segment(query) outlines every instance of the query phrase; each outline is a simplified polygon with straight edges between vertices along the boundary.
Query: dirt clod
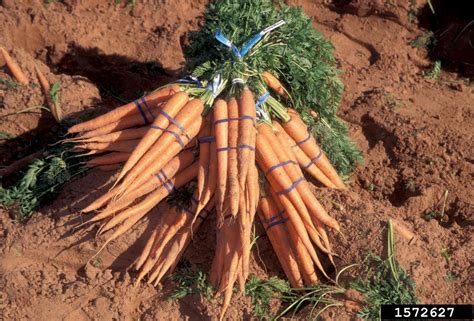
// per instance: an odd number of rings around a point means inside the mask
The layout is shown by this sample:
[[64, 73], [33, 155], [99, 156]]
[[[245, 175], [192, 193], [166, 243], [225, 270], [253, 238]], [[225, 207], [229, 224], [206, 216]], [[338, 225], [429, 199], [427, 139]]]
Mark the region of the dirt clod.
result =
[[99, 269], [95, 267], [91, 264], [87, 264], [84, 268], [85, 276], [90, 280], [94, 280], [100, 272], [100, 269]]

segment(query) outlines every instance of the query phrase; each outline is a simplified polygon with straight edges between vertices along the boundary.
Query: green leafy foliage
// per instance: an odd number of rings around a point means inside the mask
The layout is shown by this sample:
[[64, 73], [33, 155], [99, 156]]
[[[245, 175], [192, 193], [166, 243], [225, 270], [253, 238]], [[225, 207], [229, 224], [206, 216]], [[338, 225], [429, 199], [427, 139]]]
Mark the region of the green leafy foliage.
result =
[[283, 293], [287, 293], [291, 291], [291, 289], [287, 281], [282, 280], [276, 277], [272, 277], [266, 281], [262, 280], [255, 275], [251, 275], [247, 281], [245, 287], [245, 295], [251, 297], [253, 308], [254, 306], [254, 315], [261, 317], [269, 317], [269, 306], [271, 298], [280, 298]]
[[[239, 1], [224, 0], [209, 4], [205, 17], [205, 23], [202, 30], [190, 34], [190, 45], [185, 51], [187, 59], [187, 70], [197, 77], [209, 79], [218, 72], [229, 81], [237, 77], [247, 79], [249, 86], [257, 92], [256, 83], [260, 82], [259, 75], [266, 70], [270, 71], [285, 83], [291, 95], [290, 100], [281, 102], [296, 109], [300, 114], [320, 143], [337, 169], [343, 174], [349, 173], [357, 162], [361, 161], [361, 154], [349, 139], [345, 125], [337, 118], [336, 114], [343, 91], [343, 86], [338, 77], [340, 73], [335, 67], [334, 48], [312, 25], [311, 21], [300, 8], [291, 7], [281, 4], [277, 8], [272, 0], [245, 0]], [[287, 23], [268, 34], [241, 59], [235, 58], [230, 50], [218, 42], [214, 36], [217, 30], [221, 30], [224, 35], [240, 48], [256, 33], [282, 19]], [[317, 113], [317, 117], [312, 116], [312, 111]]]
[[440, 60], [436, 60], [433, 64], [430, 70], [426, 73], [425, 77], [431, 79], [435, 80], [439, 78], [441, 71], [441, 62]]
[[384, 260], [370, 252], [366, 256], [362, 265], [364, 267], [363, 276], [350, 283], [349, 287], [358, 291], [364, 295], [366, 299], [366, 307], [359, 313], [359, 317], [368, 320], [379, 320], [380, 304], [414, 304], [418, 303], [415, 293], [415, 284], [408, 274], [397, 262], [395, 257], [393, 227], [389, 220], [387, 250], [388, 258]]
[[189, 264], [180, 264], [178, 271], [171, 276], [171, 279], [177, 284], [174, 290], [168, 298], [170, 300], [178, 300], [192, 294], [200, 294], [209, 300], [213, 294], [213, 290], [211, 285], [207, 281], [206, 276], [207, 275], [200, 271], [193, 271]]
[[0, 205], [8, 209], [18, 221], [23, 221], [30, 217], [37, 208], [42, 204], [53, 198], [58, 192], [62, 185], [72, 177], [86, 170], [73, 155], [69, 150], [70, 146], [66, 145], [60, 145], [60, 146], [49, 150], [44, 157], [33, 162], [21, 176], [20, 180], [16, 184], [9, 188], [0, 187]]
[[21, 85], [13, 81], [6, 79], [0, 79], [0, 90], [7, 90], [11, 89], [15, 90], [19, 88]]
[[415, 284], [404, 269], [400, 268], [397, 276], [398, 282], [391, 272], [388, 262], [373, 254], [369, 253], [364, 260], [365, 270], [364, 276], [357, 279], [349, 285], [350, 287], [364, 294], [368, 306], [362, 310], [359, 314], [361, 318], [369, 320], [379, 320], [379, 312], [381, 304], [416, 304], [418, 301], [415, 295]]
[[0, 131], [0, 140], [9, 140], [14, 138], [16, 137], [6, 132]]
[[58, 83], [53, 83], [50, 90], [50, 94], [51, 100], [53, 104], [59, 104], [59, 96], [60, 84]]
[[436, 46], [437, 42], [436, 38], [433, 32], [429, 31], [431, 32], [426, 32], [426, 33], [417, 37], [409, 42], [409, 45], [413, 47], [414, 48], [421, 48], [426, 50], [429, 52]]
[[[125, 2], [127, 7], [132, 8], [136, 5], [136, 0], [126, 0]], [[115, 5], [120, 5], [122, 2], [122, 0], [114, 0]]]
[[53, 3], [57, 1], [58, 0], [44, 0], [44, 4], [46, 7]]

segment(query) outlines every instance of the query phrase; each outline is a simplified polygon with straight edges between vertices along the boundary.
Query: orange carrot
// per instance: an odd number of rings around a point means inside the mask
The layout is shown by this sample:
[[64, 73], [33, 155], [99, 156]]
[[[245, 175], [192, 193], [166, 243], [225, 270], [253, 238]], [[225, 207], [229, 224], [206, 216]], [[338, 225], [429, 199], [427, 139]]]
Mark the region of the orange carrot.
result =
[[[244, 240], [242, 246], [242, 275], [244, 280], [246, 280], [249, 274], [249, 265], [251, 245], [251, 233], [255, 215], [259, 191], [258, 180], [258, 172], [254, 164], [251, 164], [247, 174], [246, 187], [246, 193], [245, 193], [247, 201], [245, 214], [243, 214], [247, 216], [246, 220], [241, 220], [241, 228], [244, 232], [243, 238]], [[256, 200], [252, 198], [256, 196]]]
[[244, 276], [249, 269], [249, 260], [247, 260], [250, 255], [250, 235], [249, 231], [250, 219], [249, 211], [247, 207], [248, 201], [246, 198], [248, 194], [241, 189], [239, 196], [239, 212], [237, 217], [238, 229], [238, 241], [235, 246], [238, 254], [240, 262], [239, 261], [240, 268], [237, 273], [238, 273], [238, 279], [241, 293], [245, 291], [245, 280]]
[[59, 104], [52, 101], [51, 94], [51, 90], [50, 85], [48, 81], [41, 71], [36, 65], [35, 67], [37, 74], [38, 80], [43, 90], [44, 96], [45, 94], [47, 104], [53, 116], [58, 123], [61, 122], [62, 118], [62, 111], [60, 108]]
[[103, 155], [97, 156], [87, 161], [86, 164], [87, 167], [101, 166], [106, 165], [120, 164], [126, 161], [127, 158], [129, 157], [130, 153], [124, 152], [112, 152]]
[[[197, 135], [202, 123], [202, 118], [201, 114], [204, 108], [203, 102], [199, 99], [193, 99], [183, 108], [176, 118], [176, 122], [180, 123], [183, 128], [187, 131], [183, 133], [175, 124], [171, 124], [165, 133], [164, 132], [155, 143], [141, 159], [125, 177], [119, 187], [118, 192], [120, 196], [129, 188], [137, 187], [146, 180], [148, 176], [161, 170], [164, 165], [182, 150], [189, 141]], [[173, 133], [177, 134], [175, 137]]]
[[217, 238], [216, 242], [216, 246], [211, 268], [210, 277], [209, 279], [211, 284], [216, 288], [220, 287], [221, 278], [222, 274], [223, 264], [225, 253], [225, 231], [227, 227], [223, 216], [222, 223], [217, 222], [217, 226], [216, 237]]
[[135, 140], [119, 141], [111, 143], [92, 143], [80, 144], [74, 147], [76, 148], [86, 150], [90, 150], [89, 155], [110, 151], [129, 153], [136, 147], [140, 140], [137, 139]]
[[[207, 184], [205, 184], [204, 190], [201, 195], [198, 199], [198, 204], [196, 209], [195, 218], [196, 220], [197, 216], [210, 200], [212, 196], [213, 197], [216, 190], [217, 180], [217, 175], [215, 174], [217, 170], [217, 158], [215, 136], [209, 136], [210, 142], [200, 144], [209, 144], [209, 162], [207, 171], [208, 179]], [[211, 126], [210, 134], [215, 133], [215, 124], [211, 118]], [[212, 118], [211, 115], [207, 116]], [[198, 181], [199, 179], [199, 173], [198, 175]]]
[[239, 253], [241, 252], [236, 249], [238, 234], [238, 227], [236, 222], [231, 222], [232, 220], [227, 221], [234, 226], [229, 226], [231, 233], [228, 233], [227, 240], [230, 249], [227, 257], [225, 261], [224, 274], [222, 283], [223, 287], [220, 291], [224, 290], [224, 299], [221, 310], [220, 319], [222, 321], [229, 305], [232, 296], [233, 286], [236, 280], [237, 276], [239, 260]]
[[155, 119], [150, 127], [151, 127], [139, 143], [124, 166], [116, 181], [117, 182], [121, 180], [133, 167], [149, 149], [169, 126], [171, 121], [176, 125], [181, 126], [174, 118], [190, 99], [186, 92], [178, 92], [169, 99], [164, 105], [159, 114]]
[[255, 131], [256, 111], [255, 101], [252, 93], [250, 89], [244, 88], [238, 101], [239, 118], [241, 118], [238, 122], [238, 143], [239, 149], [237, 149], [238, 168], [239, 184], [242, 189], [244, 189], [248, 170], [254, 158], [248, 157], [255, 152], [255, 141], [256, 135]]
[[[313, 224], [310, 216], [304, 204], [296, 209], [293, 205], [291, 200], [284, 194], [275, 192], [274, 198], [280, 200], [285, 206], [285, 210], [287, 210], [292, 220], [296, 222], [295, 224], [299, 224], [300, 222], [304, 225], [297, 233], [304, 233], [301, 237], [305, 237], [308, 235], [319, 247], [321, 244], [321, 248], [324, 252], [328, 252], [326, 248], [322, 245], [320, 241], [320, 237]], [[278, 182], [275, 177], [269, 176], [267, 179], [272, 187], [272, 191], [280, 188]], [[310, 243], [305, 243], [306, 246]], [[297, 191], [294, 192], [298, 193]]]
[[218, 182], [216, 190], [216, 207], [218, 215], [218, 222], [222, 223], [223, 217], [222, 213], [223, 211], [223, 206], [227, 188], [228, 150], [227, 152], [228, 144], [228, 110], [226, 101], [219, 99], [214, 102], [213, 112], [214, 130], [214, 134], [216, 142], [217, 162], [217, 174]]
[[145, 135], [149, 128], [148, 126], [144, 126], [136, 128], [132, 128], [121, 130], [107, 134], [93, 137], [89, 138], [81, 138], [81, 136], [72, 139], [66, 140], [71, 142], [78, 143], [110, 143], [118, 141], [140, 139]]
[[209, 182], [210, 177], [209, 173], [210, 159], [210, 141], [201, 141], [204, 139], [209, 139], [211, 134], [212, 121], [210, 113], [204, 119], [203, 126], [198, 136], [198, 140], [201, 140], [199, 147], [199, 165], [197, 187], [197, 199], [200, 200], [203, 196], [204, 188]]
[[[89, 138], [103, 135], [118, 131], [125, 129], [128, 129], [137, 126], [149, 125], [147, 121], [141, 114], [130, 114], [132, 115], [125, 116], [114, 122], [107, 123], [107, 124], [101, 127], [95, 128], [89, 131], [82, 133], [80, 137], [86, 139], [84, 138]], [[151, 105], [151, 113], [156, 114], [160, 111], [161, 105]]]
[[316, 143], [315, 139], [309, 132], [307, 127], [295, 111], [289, 110], [291, 117], [290, 121], [282, 124], [283, 127], [288, 135], [296, 142], [305, 153], [321, 170], [338, 188], [345, 189], [347, 188], [321, 149]]
[[154, 272], [156, 275], [153, 286], [157, 286], [167, 272], [170, 271], [170, 272], [174, 269], [173, 266], [178, 263], [179, 259], [189, 243], [191, 238], [191, 231], [187, 230], [177, 234], [175, 237], [167, 246], [165, 250], [161, 256], [160, 256], [155, 264], [155, 269], [158, 273]]
[[[282, 149], [283, 154], [284, 152], [285, 159], [291, 160], [291, 161], [295, 166], [295, 168], [298, 172], [299, 177], [303, 176], [303, 172], [300, 166], [297, 158], [292, 147], [291, 140], [292, 139], [287, 136], [285, 138], [285, 136], [281, 134], [277, 128], [277, 127], [273, 126], [273, 133], [278, 140]], [[283, 129], [280, 130], [284, 131]]]
[[305, 284], [309, 286], [314, 285], [318, 280], [311, 257], [308, 252], [297, 233], [293, 226], [292, 222], [288, 222], [287, 226], [292, 244], [294, 247], [298, 264], [300, 267], [300, 271]]
[[331, 188], [336, 188], [336, 186], [310, 159], [301, 149], [295, 142], [285, 131], [278, 122], [274, 121], [273, 124], [277, 130], [276, 135], [279, 139], [283, 145], [290, 149], [300, 166], [314, 178], [320, 182], [325, 186]]
[[152, 246], [157, 235], [159, 226], [153, 230], [142, 251], [142, 252], [138, 258], [133, 264], [135, 266], [135, 270], [140, 270], [140, 269], [148, 257], [150, 253]]
[[8, 68], [14, 77], [17, 81], [19, 83], [23, 85], [28, 85], [29, 81], [25, 74], [23, 72], [18, 65], [4, 48], [0, 47], [0, 52], [2, 55]]
[[248, 192], [251, 197], [249, 201], [249, 205], [250, 213], [256, 213], [260, 196], [259, 175], [258, 170], [254, 162], [251, 166], [249, 170], [249, 175], [247, 181], [247, 188]]
[[[152, 121], [153, 116], [149, 114], [148, 108], [155, 106], [160, 103], [165, 101], [175, 93], [181, 91], [180, 87], [176, 85], [171, 85], [158, 89], [155, 91], [144, 97], [117, 108], [105, 114], [88, 121], [86, 121], [71, 127], [67, 132], [72, 133], [91, 131], [113, 123], [118, 122], [125, 117], [134, 115], [142, 112], [146, 118], [150, 118], [149, 121]], [[144, 119], [140, 114], [139, 118]]]
[[[227, 197], [226, 197], [229, 204], [230, 213], [235, 217], [238, 213], [239, 201], [239, 184], [238, 171], [237, 150], [237, 146], [239, 137], [238, 127], [239, 129], [239, 122], [235, 120], [229, 122], [228, 143], [229, 149], [228, 158], [227, 184], [228, 188]], [[228, 102], [228, 115], [229, 119], [237, 119], [239, 116], [238, 103], [235, 97], [231, 97]]]
[[[313, 224], [313, 218], [309, 214], [304, 204], [304, 208], [298, 206], [298, 210], [294, 208], [292, 203], [290, 199], [289, 199], [284, 195], [277, 195], [275, 192], [274, 198], [279, 200], [283, 204], [285, 205], [285, 210], [289, 211], [290, 214], [297, 214], [301, 216], [300, 218], [306, 230], [306, 232], [312, 241], [325, 253], [329, 253], [329, 251], [321, 242], [321, 237]], [[275, 179], [275, 178], [271, 176], [267, 178], [270, 183], [272, 187], [272, 191], [278, 188], [278, 184]], [[300, 233], [301, 231], [297, 232]]]
[[[313, 223], [319, 234], [324, 248], [328, 250], [327, 251], [326, 253], [332, 265], [335, 266], [334, 260], [333, 256], [335, 255], [332, 250], [328, 235], [325, 229], [325, 226], [318, 220], [314, 218], [313, 219]], [[322, 246], [318, 245], [320, 249], [321, 247]]]
[[[217, 293], [221, 293], [226, 291], [226, 289], [229, 285], [232, 287], [237, 278], [237, 274], [239, 270], [240, 260], [240, 248], [241, 246], [239, 236], [239, 224], [230, 213], [226, 215], [224, 223], [225, 230], [224, 231], [225, 235], [224, 242], [224, 257], [222, 261], [222, 268], [221, 273], [220, 284], [217, 289]], [[231, 285], [229, 279], [236, 276]], [[231, 264], [235, 268], [230, 269]], [[235, 256], [234, 263], [232, 261]]]
[[282, 97], [286, 98], [288, 97], [288, 93], [287, 91], [282, 84], [274, 75], [267, 71], [262, 72], [262, 77], [267, 86], [274, 91], [279, 95]]
[[284, 216], [277, 214], [282, 212], [277, 207], [270, 195], [266, 195], [261, 198], [259, 209], [259, 214], [260, 220], [265, 229], [266, 233], [269, 238], [273, 248], [282, 267], [292, 287], [301, 288], [303, 284], [294, 252], [290, 244], [288, 232], [285, 228], [287, 223], [284, 223], [275, 225], [274, 223], [284, 220]]

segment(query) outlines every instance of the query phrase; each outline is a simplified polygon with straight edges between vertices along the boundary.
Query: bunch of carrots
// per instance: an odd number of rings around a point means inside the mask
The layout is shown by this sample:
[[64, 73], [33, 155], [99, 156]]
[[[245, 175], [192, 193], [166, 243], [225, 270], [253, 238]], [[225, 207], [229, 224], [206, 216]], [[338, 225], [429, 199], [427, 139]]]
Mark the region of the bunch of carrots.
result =
[[[344, 183], [298, 113], [284, 104], [291, 105], [298, 92], [293, 97], [272, 71], [290, 65], [281, 50], [297, 28], [309, 43], [316, 43], [314, 34], [300, 27], [309, 23], [300, 13], [283, 10], [277, 13], [282, 19], [263, 29], [242, 43], [247, 32], [240, 31], [240, 49], [218, 29], [212, 37], [229, 50], [214, 50], [211, 55], [204, 55], [189, 77], [157, 89], [147, 95], [93, 119], [72, 126], [68, 132], [74, 136], [63, 140], [86, 158], [84, 166], [118, 171], [115, 181], [106, 192], [82, 210], [90, 217], [80, 225], [99, 224], [98, 234], [108, 234], [96, 255], [112, 241], [117, 239], [143, 219], [159, 204], [183, 187], [193, 187], [193, 194], [188, 203], [176, 205], [160, 215], [156, 224], [134, 266], [138, 272], [137, 283], [144, 279], [156, 285], [173, 270], [205, 218], [216, 214], [216, 246], [209, 279], [219, 295], [223, 293], [222, 320], [229, 305], [235, 283], [243, 292], [250, 269], [252, 227], [257, 213], [291, 286], [300, 288], [317, 283], [319, 276], [329, 278], [322, 260], [324, 255], [332, 265], [334, 257], [326, 227], [340, 232], [339, 223], [327, 213], [311, 189], [306, 177], [310, 176], [327, 188], [347, 189]], [[257, 12], [273, 12], [272, 1], [254, 1], [246, 19], [254, 19]], [[4, 49], [0, 50], [17, 81], [27, 84], [28, 80]], [[47, 96], [47, 102], [58, 121], [62, 118], [59, 107]], [[37, 70], [39, 80], [46, 94], [51, 90], [46, 78]], [[210, 27], [203, 32], [207, 38], [218, 26], [212, 25], [219, 19], [209, 18]], [[223, 15], [230, 8], [235, 8], [236, 2], [221, 2]], [[293, 42], [290, 49], [295, 53], [306, 49]], [[295, 107], [309, 111], [311, 106], [304, 108], [299, 98]], [[290, 82], [292, 89], [298, 88], [298, 82]], [[295, 78], [287, 67], [288, 79]], [[285, 16], [291, 17], [285, 30]], [[323, 77], [331, 76], [322, 72]], [[272, 32], [281, 27], [280, 32]]]
[[[217, 292], [225, 294], [221, 318], [230, 304], [234, 284], [238, 282], [241, 292], [249, 273], [249, 263], [251, 251], [251, 230], [257, 212], [287, 277], [293, 287], [301, 287], [318, 282], [317, 271], [327, 277], [316, 248], [333, 262], [333, 256], [325, 225], [339, 232], [339, 224], [326, 212], [310, 189], [303, 170], [327, 187], [344, 189], [345, 185], [296, 112], [287, 108], [277, 113], [285, 115], [284, 120], [270, 117], [275, 99], [266, 93], [265, 100], [258, 98], [246, 83], [233, 84], [230, 96], [226, 99], [218, 97], [227, 82], [222, 81], [216, 86], [198, 86], [178, 83], [167, 85], [139, 99], [91, 120], [73, 126], [68, 131], [76, 136], [67, 141], [75, 143], [76, 149], [88, 150], [87, 154], [96, 156], [86, 164], [101, 168], [120, 167], [117, 179], [110, 189], [84, 209], [84, 213], [97, 212], [82, 224], [102, 222], [97, 233], [109, 233], [99, 252], [109, 243], [122, 235], [149, 213], [152, 209], [178, 189], [196, 180], [191, 206], [175, 207], [163, 214], [134, 265], [138, 272], [137, 282], [146, 277], [148, 283], [158, 284], [166, 274], [171, 273], [203, 220], [212, 213], [216, 214], [217, 243], [209, 279]], [[281, 83], [271, 74], [265, 71], [259, 78], [264, 86], [279, 95], [288, 95]]]
[[[234, 82], [227, 98], [219, 98], [227, 82], [219, 78], [207, 87], [192, 82], [171, 84], [94, 119], [72, 126], [68, 133], [76, 135], [63, 142], [74, 143], [74, 150], [88, 157], [85, 166], [106, 170], [119, 170], [118, 178], [110, 189], [84, 209], [84, 213], [97, 212], [82, 224], [102, 222], [97, 234], [110, 233], [98, 253], [109, 243], [122, 235], [149, 213], [152, 209], [178, 189], [194, 181], [196, 188], [190, 206], [174, 207], [162, 215], [134, 265], [138, 272], [137, 283], [146, 277], [148, 283], [158, 284], [166, 274], [171, 273], [204, 219], [214, 211], [216, 215], [217, 244], [209, 278], [217, 292], [224, 294], [222, 319], [230, 303], [234, 285], [238, 281], [240, 291], [244, 290], [249, 271], [251, 248], [251, 232], [257, 212], [289, 282], [294, 287], [310, 286], [318, 281], [318, 274], [328, 277], [317, 253], [324, 253], [333, 264], [333, 254], [325, 226], [340, 231], [339, 224], [326, 212], [310, 189], [303, 171], [327, 187], [345, 189], [345, 185], [296, 111], [284, 107], [268, 93], [269, 89], [285, 100], [290, 94], [271, 72], [263, 72], [258, 78], [259, 82], [253, 89], [244, 82]], [[15, 78], [27, 84], [28, 80], [4, 49], [2, 53]], [[38, 77], [45, 93], [49, 93], [49, 83], [38, 68]]]

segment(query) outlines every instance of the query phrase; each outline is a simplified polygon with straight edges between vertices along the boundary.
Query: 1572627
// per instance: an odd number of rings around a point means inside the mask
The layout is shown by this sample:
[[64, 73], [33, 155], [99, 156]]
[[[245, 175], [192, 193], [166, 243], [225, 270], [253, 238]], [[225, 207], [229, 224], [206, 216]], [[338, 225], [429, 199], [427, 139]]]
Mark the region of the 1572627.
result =
[[391, 305], [381, 305], [381, 320], [423, 320], [431, 320], [435, 319], [446, 320], [472, 320], [474, 315], [473, 312], [473, 305], [459, 305], [455, 304], [435, 305], [398, 305], [395, 304]]

